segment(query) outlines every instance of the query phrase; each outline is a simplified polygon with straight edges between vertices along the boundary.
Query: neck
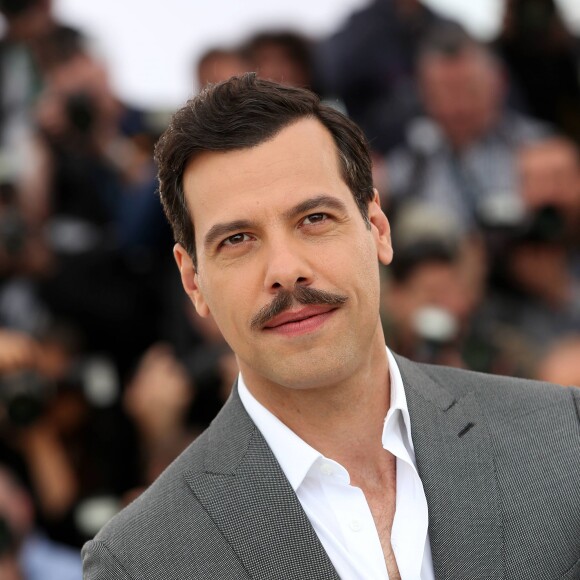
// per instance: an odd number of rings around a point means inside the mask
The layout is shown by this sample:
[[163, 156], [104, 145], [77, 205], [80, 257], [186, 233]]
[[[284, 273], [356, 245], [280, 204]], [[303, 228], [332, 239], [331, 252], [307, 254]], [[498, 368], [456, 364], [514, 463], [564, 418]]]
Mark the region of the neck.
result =
[[388, 362], [382, 329], [378, 334], [366, 358], [350, 376], [336, 383], [315, 388], [295, 389], [273, 384], [242, 370], [248, 388], [255, 398], [302, 439], [322, 454], [337, 461], [346, 467], [371, 461], [373, 455], [380, 456], [384, 452], [381, 441], [384, 420], [390, 405], [390, 383]]

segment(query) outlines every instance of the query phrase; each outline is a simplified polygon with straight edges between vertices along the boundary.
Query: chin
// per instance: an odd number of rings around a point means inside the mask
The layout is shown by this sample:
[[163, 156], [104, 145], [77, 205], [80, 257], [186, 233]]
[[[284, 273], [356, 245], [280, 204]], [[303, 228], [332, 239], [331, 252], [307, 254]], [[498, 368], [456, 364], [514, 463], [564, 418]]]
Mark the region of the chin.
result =
[[334, 351], [333, 356], [314, 356], [310, 354], [306, 357], [300, 357], [301, 360], [286, 360], [282, 363], [278, 363], [268, 376], [269, 380], [285, 388], [297, 390], [311, 390], [328, 388], [342, 381], [355, 372], [356, 362], [349, 357], [337, 356], [339, 354]]

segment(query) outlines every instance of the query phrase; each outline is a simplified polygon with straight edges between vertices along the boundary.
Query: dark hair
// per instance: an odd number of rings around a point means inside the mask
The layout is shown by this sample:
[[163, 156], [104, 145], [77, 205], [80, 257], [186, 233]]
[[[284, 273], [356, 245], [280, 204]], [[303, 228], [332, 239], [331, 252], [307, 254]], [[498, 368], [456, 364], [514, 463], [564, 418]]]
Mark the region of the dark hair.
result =
[[451, 243], [437, 239], [425, 238], [399, 250], [395, 248], [398, 258], [391, 263], [390, 272], [393, 280], [397, 283], [402, 284], [408, 281], [411, 276], [422, 266], [428, 264], [438, 264], [451, 265], [457, 262], [458, 256], [458, 248]]
[[187, 164], [196, 154], [206, 151], [223, 152], [253, 147], [272, 138], [284, 128], [300, 119], [311, 118], [319, 120], [330, 132], [336, 144], [342, 177], [350, 189], [366, 224], [370, 227], [368, 217], [368, 203], [374, 198], [370, 156], [367, 143], [360, 129], [350, 120], [334, 109], [321, 103], [316, 95], [308, 90], [289, 87], [256, 78], [255, 73], [248, 73], [208, 87], [175, 113], [168, 127], [156, 145], [155, 157], [157, 162], [161, 202], [173, 230], [175, 240], [183, 246], [196, 264], [194, 224], [188, 210], [183, 187], [183, 175]]
[[431, 56], [441, 56], [450, 58], [457, 57], [465, 52], [481, 46], [461, 25], [453, 22], [445, 22], [431, 26], [420, 42], [418, 50], [418, 57], [419, 61]]
[[87, 53], [86, 38], [80, 31], [75, 28], [63, 25], [57, 25], [39, 41], [39, 53], [38, 60], [41, 68], [48, 71], [68, 63], [74, 58], [79, 55]]
[[466, 31], [460, 24], [452, 22], [443, 22], [432, 26], [424, 36], [419, 45], [417, 53], [417, 62], [419, 67], [423, 65], [431, 58], [455, 59], [463, 56], [467, 54], [476, 54], [484, 58], [493, 66], [499, 66], [500, 62], [492, 49], [477, 40]]

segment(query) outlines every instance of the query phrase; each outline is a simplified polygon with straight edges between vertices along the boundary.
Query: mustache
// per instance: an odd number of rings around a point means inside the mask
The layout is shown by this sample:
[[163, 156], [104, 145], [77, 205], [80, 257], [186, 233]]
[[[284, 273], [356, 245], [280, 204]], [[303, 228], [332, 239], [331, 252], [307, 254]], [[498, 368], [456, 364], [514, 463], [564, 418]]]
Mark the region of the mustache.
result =
[[343, 304], [348, 300], [347, 296], [337, 294], [300, 285], [296, 285], [293, 290], [280, 290], [272, 302], [264, 307], [252, 318], [251, 327], [254, 330], [259, 330], [264, 326], [273, 318], [290, 308], [294, 302], [305, 305], [324, 305], [339, 306]]

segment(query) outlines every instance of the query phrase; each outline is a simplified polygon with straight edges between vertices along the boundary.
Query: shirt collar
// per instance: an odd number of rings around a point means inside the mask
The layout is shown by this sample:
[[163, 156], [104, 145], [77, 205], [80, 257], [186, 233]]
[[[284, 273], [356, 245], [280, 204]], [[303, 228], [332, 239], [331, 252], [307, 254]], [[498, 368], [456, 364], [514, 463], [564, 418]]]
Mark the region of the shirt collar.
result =
[[[390, 380], [390, 407], [385, 420], [385, 430], [390, 422], [396, 418], [397, 413], [401, 413], [404, 423], [404, 434], [407, 439], [411, 449], [414, 451], [411, 435], [411, 424], [405, 390], [401, 374], [395, 359], [393, 355], [387, 347], [387, 353], [389, 366]], [[383, 444], [385, 437], [385, 433], [383, 433]]]
[[[238, 390], [241, 401], [249, 415], [264, 437], [281, 467], [292, 488], [296, 492], [316, 461], [324, 456], [304, 441], [259, 402], [249, 391], [240, 372], [238, 379]], [[403, 444], [413, 455], [413, 446], [411, 436], [410, 418], [402, 378], [394, 357], [387, 347], [390, 378], [390, 408], [385, 419], [382, 440], [384, 445], [393, 426], [402, 415], [404, 425]]]
[[240, 372], [238, 379], [238, 391], [241, 401], [249, 415], [264, 437], [281, 467], [292, 488], [296, 492], [314, 463], [322, 455], [299, 437], [256, 399], [249, 391]]

